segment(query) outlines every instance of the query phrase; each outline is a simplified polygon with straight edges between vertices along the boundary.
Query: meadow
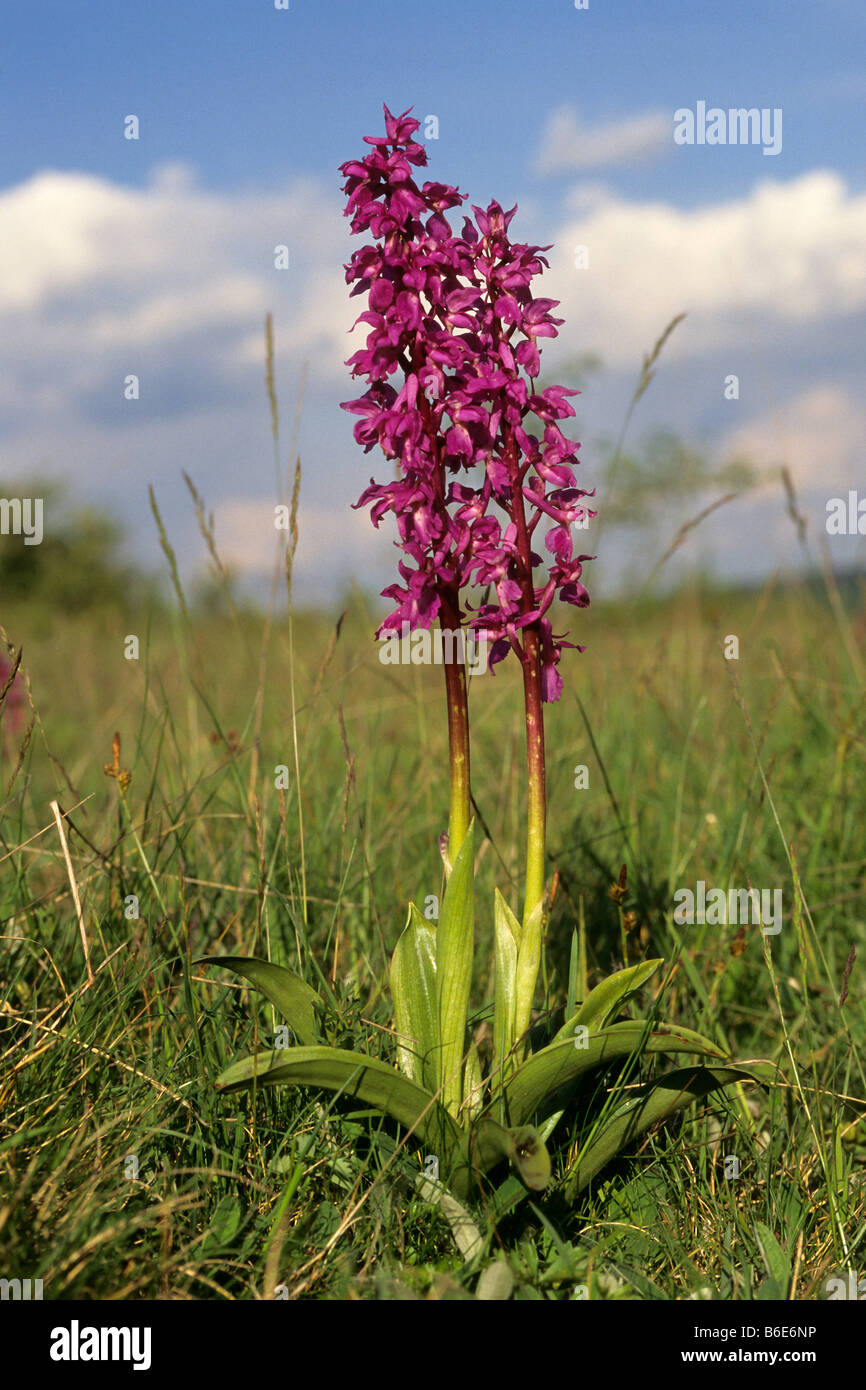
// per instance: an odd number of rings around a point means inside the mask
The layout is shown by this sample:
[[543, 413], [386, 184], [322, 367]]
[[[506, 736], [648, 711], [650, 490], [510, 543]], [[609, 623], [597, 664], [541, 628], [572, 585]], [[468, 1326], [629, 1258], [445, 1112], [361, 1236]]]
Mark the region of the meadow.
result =
[[[419, 1198], [423, 1146], [351, 1097], [289, 1087], [220, 1095], [213, 1079], [235, 1059], [272, 1042], [277, 1020], [258, 994], [201, 958], [224, 953], [264, 956], [293, 968], [334, 1003], [334, 1044], [390, 1059], [394, 1051], [387, 968], [411, 899], [421, 908], [443, 890], [438, 838], [448, 822], [447, 739], [440, 667], [383, 665], [373, 635], [380, 610], [358, 589], [334, 610], [268, 617], [225, 596], [205, 608], [144, 597], [77, 608], [19, 594], [4, 599], [0, 637], [23, 657], [28, 692], [17, 728], [4, 715], [0, 833], [0, 1242], [5, 1277], [42, 1278], [47, 1299], [119, 1299], [817, 1299], [837, 1270], [866, 1271], [866, 1028], [861, 974], [866, 956], [866, 839], [863, 827], [866, 630], [863, 581], [839, 591], [829, 582], [776, 582], [739, 594], [694, 579], [667, 598], [596, 602], [578, 618], [585, 654], [568, 653], [564, 699], [547, 707], [550, 909], [537, 1012], [562, 1004], [575, 945], [581, 979], [589, 986], [623, 964], [663, 955], [666, 965], [632, 1009], [699, 1030], [736, 1056], [777, 1062], [777, 1085], [732, 1087], [683, 1112], [630, 1147], [571, 1204], [555, 1186], [500, 1212], [483, 1200], [466, 1212], [479, 1239], [467, 1260], [447, 1211]], [[522, 875], [524, 775], [520, 678], [507, 664], [470, 682], [479, 946], [472, 998], [481, 1054], [491, 1025], [493, 886], [514, 900]], [[674, 921], [674, 892], [697, 885], [782, 890], [782, 929]], [[556, 1132], [555, 1165], [564, 1170], [621, 1069], [606, 1069], [576, 1091]], [[644, 1056], [626, 1082], [653, 1076], [660, 1059]], [[59, 803], [69, 863], [50, 803]], [[724, 657], [729, 636], [739, 638], [738, 659]]]

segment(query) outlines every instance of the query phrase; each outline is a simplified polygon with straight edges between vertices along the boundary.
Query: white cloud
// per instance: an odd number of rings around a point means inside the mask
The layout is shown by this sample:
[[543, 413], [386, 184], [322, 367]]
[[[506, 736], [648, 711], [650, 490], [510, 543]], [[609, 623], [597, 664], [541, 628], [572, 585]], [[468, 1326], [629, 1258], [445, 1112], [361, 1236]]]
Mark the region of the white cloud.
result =
[[673, 115], [654, 111], [591, 128], [582, 125], [576, 107], [567, 104], [559, 107], [549, 117], [535, 162], [535, 171], [542, 175], [598, 169], [656, 156], [669, 146], [673, 150]]
[[[346, 332], [364, 303], [349, 300], [342, 267], [352, 246], [339, 198], [315, 180], [296, 181], [278, 190], [203, 191], [186, 165], [162, 166], [144, 188], [126, 188], [89, 175], [46, 172], [0, 194], [0, 401], [3, 473], [62, 472], [91, 495], [124, 509], [137, 550], [157, 551], [146, 486], [153, 482], [182, 565], [203, 557], [181, 473], [188, 470], [217, 516], [217, 540], [224, 557], [250, 576], [269, 575], [272, 561], [271, 445], [263, 376], [263, 317], [274, 312], [284, 459], [301, 361], [310, 363], [310, 382], [299, 434], [304, 470], [297, 563], [300, 586], [356, 574], [376, 590], [393, 577], [395, 557], [385, 525], [379, 533], [350, 505], [384, 465], [376, 454], [366, 459], [350, 440], [353, 418], [338, 410], [339, 400], [362, 392], [342, 365], [365, 330]], [[556, 243], [538, 292], [561, 299], [565, 324], [553, 353], [596, 349], [609, 366], [633, 372], [666, 323], [682, 309], [690, 314], [664, 351], [671, 360], [714, 354], [713, 367], [737, 372], [737, 346], [760, 347], [775, 389], [792, 402], [781, 411], [782, 435], [770, 417], [755, 420], [725, 442], [764, 463], [787, 461], [802, 492], [814, 476], [836, 490], [855, 483], [865, 413], [839, 385], [850, 376], [848, 317], [866, 307], [862, 247], [866, 241], [866, 201], [831, 172], [817, 172], [786, 183], [762, 182], [744, 196], [685, 211], [664, 202], [629, 202], [598, 183], [580, 182], [566, 196], [559, 226], [536, 212], [537, 240]], [[826, 326], [820, 386], [811, 378], [813, 330]], [[123, 400], [123, 377], [132, 371], [141, 376], [141, 402]], [[704, 405], [685, 401], [677, 426], [685, 433]], [[273, 269], [273, 247], [289, 245], [291, 270]], [[574, 268], [574, 246], [589, 247], [589, 269]]]
[[[169, 343], [178, 338], [188, 336], [193, 328], [196, 332], [215, 327], [244, 328], [254, 319], [259, 325], [268, 307], [268, 297], [264, 284], [252, 275], [233, 274], [192, 289], [158, 293], [137, 305], [131, 312], [105, 313], [94, 316], [89, 327], [94, 347], [135, 344], [142, 347]], [[260, 331], [258, 337], [260, 357], [262, 336]]]
[[[866, 410], [833, 383], [823, 383], [787, 402], [777, 410], [758, 417], [726, 437], [723, 448], [728, 456], [743, 455], [763, 468], [773, 468], [777, 479], [780, 466], [786, 464], [800, 498], [821, 500], [863, 483], [863, 441], [866, 436]], [[767, 485], [778, 489], [777, 481]]]
[[[378, 536], [365, 509], [357, 511], [348, 506], [327, 506], [301, 501], [298, 513], [298, 545], [295, 564], [302, 574], [313, 575], [317, 570], [345, 575], [364, 573], [388, 555], [385, 526]], [[220, 502], [214, 509], [216, 547], [223, 562], [250, 576], [271, 576], [280, 535], [274, 524], [274, 503], [265, 498], [233, 497]]]
[[[347, 334], [359, 305], [349, 302], [342, 267], [351, 247], [339, 205], [310, 179], [280, 191], [211, 192], [200, 189], [188, 167], [161, 167], [145, 189], [128, 189], [89, 175], [48, 172], [0, 195], [0, 373], [8, 408], [31, 426], [34, 410], [63, 413], [65, 430], [80, 401], [92, 412], [117, 394], [117, 383], [128, 372], [156, 373], [180, 358], [185, 381], [246, 383], [262, 359], [262, 319], [269, 308], [275, 315], [278, 351], [294, 365], [308, 358], [315, 381], [347, 383], [344, 364], [365, 329]], [[866, 195], [855, 195], [834, 172], [818, 171], [787, 183], [762, 181], [743, 197], [683, 211], [663, 202], [630, 202], [597, 184], [578, 184], [565, 199], [566, 220], [543, 239], [555, 242], [541, 292], [560, 298], [566, 323], [558, 347], [575, 340], [599, 352], [610, 366], [633, 368], [672, 316], [684, 310], [690, 316], [668, 346], [667, 354], [710, 352], [786, 326], [846, 315], [866, 307], [862, 246], [866, 243]], [[284, 242], [290, 248], [290, 270], [273, 269], [273, 246]], [[574, 267], [575, 247], [588, 247], [589, 269]]]
[[[572, 215], [549, 239], [555, 241], [542, 292], [562, 300], [563, 338], [593, 346], [610, 366], [633, 366], [677, 312], [687, 311], [689, 318], [667, 347], [666, 354], [706, 352], [750, 341], [783, 328], [797, 331], [822, 318], [842, 317], [866, 308], [866, 272], [862, 253], [866, 240], [866, 194], [850, 193], [841, 177], [829, 171], [816, 171], [789, 182], [761, 181], [746, 196], [685, 211], [662, 202], [632, 203], [596, 186], [572, 194], [567, 203]], [[588, 269], [575, 268], [576, 247], [588, 248]]]
[[[270, 308], [277, 322], [291, 325], [280, 346], [311, 357], [317, 374], [332, 379], [345, 376], [346, 332], [353, 318], [340, 265], [347, 256], [347, 230], [336, 197], [325, 196], [319, 183], [306, 178], [276, 191], [213, 192], [200, 189], [186, 165], [168, 165], [157, 170], [146, 188], [127, 188], [88, 174], [46, 171], [0, 194], [0, 323], [6, 343], [15, 345], [8, 369], [15, 375], [17, 362], [38, 361], [43, 378], [53, 365], [70, 374], [74, 395], [111, 389], [106, 377], [135, 370], [136, 353], [158, 353], [183, 340], [192, 345], [186, 359], [207, 371], [214, 352], [219, 350], [222, 371], [246, 367], [246, 345], [255, 335], [261, 352], [263, 317]], [[291, 267], [283, 272], [274, 268], [274, 247], [287, 245]]]

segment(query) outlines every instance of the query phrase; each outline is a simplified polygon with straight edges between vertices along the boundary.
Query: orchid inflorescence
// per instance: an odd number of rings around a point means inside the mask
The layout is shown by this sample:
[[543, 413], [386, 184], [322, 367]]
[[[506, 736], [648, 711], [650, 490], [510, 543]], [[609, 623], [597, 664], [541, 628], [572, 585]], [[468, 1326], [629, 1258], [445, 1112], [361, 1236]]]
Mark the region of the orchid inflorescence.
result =
[[[576, 413], [566, 398], [577, 393], [562, 386], [535, 387], [540, 370], [539, 339], [557, 336], [556, 300], [532, 297], [531, 282], [547, 264], [542, 247], [511, 242], [507, 232], [517, 207], [505, 213], [497, 201], [465, 218], [460, 236], [454, 234], [444, 214], [466, 199], [455, 187], [436, 182], [415, 183], [411, 168], [427, 165], [426, 150], [413, 139], [420, 123], [405, 113], [395, 118], [385, 106], [386, 135], [364, 137], [372, 152], [342, 165], [352, 232], [371, 232], [377, 241], [355, 251], [345, 273], [353, 295], [367, 294], [369, 307], [356, 320], [369, 325], [366, 346], [348, 359], [354, 375], [368, 380], [366, 393], [342, 407], [361, 416], [353, 433], [368, 453], [377, 443], [388, 458], [399, 460], [401, 478], [384, 484], [371, 482], [356, 505], [370, 504], [375, 526], [392, 511], [404, 556], [398, 567], [404, 582], [383, 590], [397, 605], [379, 630], [426, 627], [438, 616], [464, 621], [458, 595], [465, 586], [490, 586], [497, 598], [472, 609], [466, 624], [487, 636], [492, 667], [513, 649], [523, 663], [531, 657], [520, 635], [531, 625], [540, 637], [543, 700], [558, 700], [563, 686], [557, 667], [565, 640], [555, 636], [547, 614], [555, 598], [582, 608], [590, 599], [580, 577], [587, 555], [575, 554], [571, 525], [588, 511], [573, 472], [579, 446], [563, 435], [557, 422]], [[545, 583], [534, 584], [534, 571], [543, 561], [532, 548], [538, 528], [545, 519], [552, 522], [544, 543], [552, 559]], [[532, 415], [542, 424], [543, 438], [529, 430]], [[389, 378], [402, 374], [399, 391]]]

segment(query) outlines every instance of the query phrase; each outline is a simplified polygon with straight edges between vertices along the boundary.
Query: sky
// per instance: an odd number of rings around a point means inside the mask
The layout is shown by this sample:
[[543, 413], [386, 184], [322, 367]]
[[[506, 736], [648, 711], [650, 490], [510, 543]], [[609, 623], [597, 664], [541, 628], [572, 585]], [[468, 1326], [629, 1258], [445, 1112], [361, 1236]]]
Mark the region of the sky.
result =
[[[863, 560], [863, 536], [826, 536], [826, 501], [865, 486], [862, 366], [866, 344], [866, 175], [862, 116], [866, 94], [866, 9], [854, 0], [729, 0], [725, 5], [553, 0], [437, 0], [287, 0], [148, 0], [147, 5], [5, 0], [0, 54], [0, 488], [37, 475], [66, 479], [78, 498], [102, 503], [124, 519], [133, 558], [156, 567], [160, 552], [147, 494], [152, 485], [185, 575], [206, 562], [183, 472], [187, 471], [214, 514], [219, 550], [253, 584], [271, 572], [275, 478], [264, 370], [264, 316], [274, 316], [283, 469], [295, 442], [302, 460], [298, 594], [330, 602], [350, 578], [375, 591], [393, 579], [395, 549], [351, 503], [391, 466], [356, 446], [342, 402], [362, 393], [343, 363], [359, 343], [342, 267], [356, 244], [344, 215], [339, 164], [366, 152], [362, 137], [383, 131], [382, 103], [421, 118], [431, 178], [458, 185], [474, 204], [519, 205], [511, 237], [554, 248], [535, 293], [559, 299], [565, 324], [543, 352], [545, 377], [571, 384], [575, 360], [597, 356], [577, 401], [582, 487], [595, 487], [621, 427], [646, 353], [675, 314], [685, 313], [629, 426], [630, 447], [665, 428], [718, 465], [747, 456], [765, 479], [756, 494], [727, 504], [692, 533], [676, 560], [746, 579], [800, 562], [777, 471], [786, 463], [815, 537], [824, 536], [840, 569]], [[765, 111], [765, 133], [757, 143], [698, 143], [702, 110]], [[645, 558], [627, 532], [608, 530], [597, 572], [607, 587]], [[668, 546], [680, 518], [674, 507], [646, 547], [647, 565]], [[139, 399], [125, 399], [128, 376], [139, 377]], [[288, 268], [275, 268], [275, 246], [288, 247]], [[135, 115], [139, 138], [124, 138]]]

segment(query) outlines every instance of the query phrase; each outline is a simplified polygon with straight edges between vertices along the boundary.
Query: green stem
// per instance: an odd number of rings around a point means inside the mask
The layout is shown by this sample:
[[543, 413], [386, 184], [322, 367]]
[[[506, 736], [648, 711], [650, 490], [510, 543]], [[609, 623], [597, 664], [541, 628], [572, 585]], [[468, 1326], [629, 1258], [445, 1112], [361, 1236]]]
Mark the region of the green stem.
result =
[[444, 665], [447, 697], [450, 763], [450, 790], [448, 862], [453, 865], [467, 832], [471, 818], [469, 729], [467, 687], [465, 665], [459, 654], [457, 633], [460, 631], [456, 603], [451, 596], [443, 596], [440, 619], [443, 632], [450, 631], [454, 633], [453, 661], [448, 659], [449, 653], [446, 648]]
[[[521, 657], [523, 671], [527, 750], [528, 795], [526, 871], [524, 906], [516, 972], [514, 1037], [519, 1040], [529, 1030], [532, 1005], [541, 958], [544, 909], [546, 809], [546, 783], [540, 634], [537, 625], [529, 624], [523, 630]], [[531, 541], [526, 519], [517, 449], [512, 437], [509, 447], [512, 481], [512, 517], [517, 529], [517, 546], [522, 568], [523, 612], [528, 614], [535, 606]]]
[[528, 806], [526, 872], [523, 922], [524, 928], [543, 902], [545, 877], [546, 797], [545, 749], [541, 676], [540, 645], [538, 633], [531, 628], [526, 630], [524, 642], [525, 658], [523, 666], [526, 725], [528, 779]]
[[[526, 878], [523, 921], [524, 928], [536, 914], [540, 915], [544, 894], [546, 810], [546, 784], [540, 636], [537, 625], [531, 624], [523, 629], [521, 660], [523, 672], [527, 749], [528, 795]], [[527, 614], [535, 607], [531, 540], [526, 520], [522, 484], [523, 474], [519, 467], [516, 445], [512, 437], [509, 443], [508, 454], [512, 477], [512, 517], [517, 529], [517, 546], [522, 568], [522, 611]]]
[[517, 958], [515, 989], [514, 1040], [525, 1039], [514, 1059], [518, 1062], [529, 1053], [528, 1031], [531, 1023], [532, 1008], [541, 960], [544, 923], [545, 830], [546, 814], [544, 738], [539, 634], [530, 627], [524, 630], [523, 663], [526, 717], [528, 782], [527, 851], [524, 908]]

